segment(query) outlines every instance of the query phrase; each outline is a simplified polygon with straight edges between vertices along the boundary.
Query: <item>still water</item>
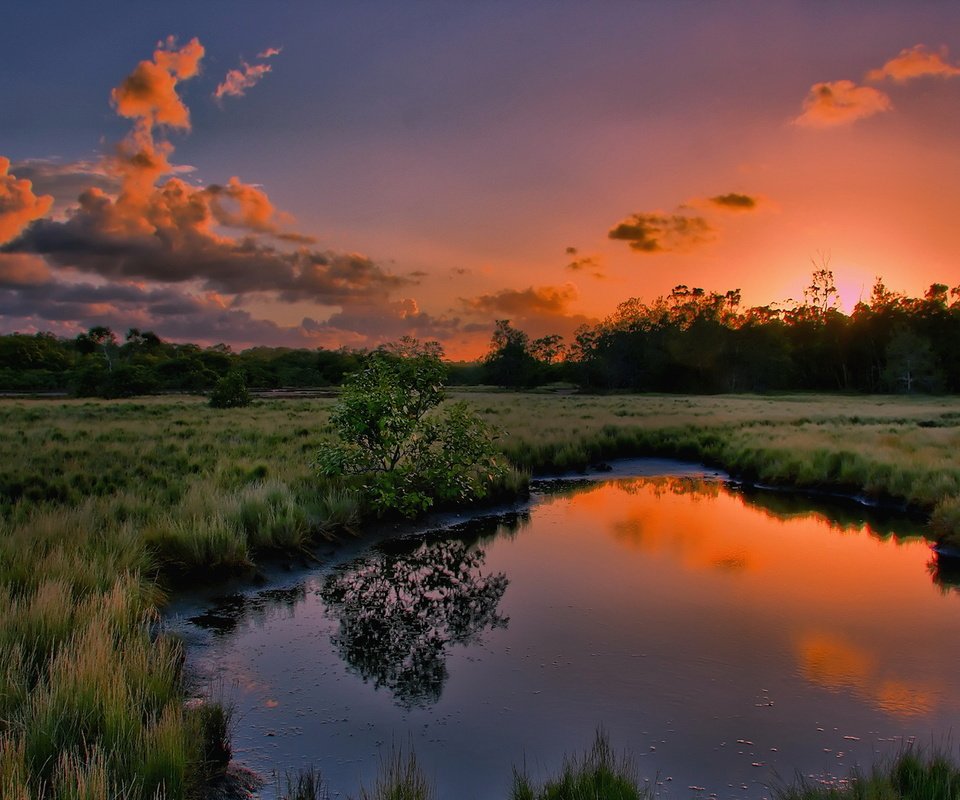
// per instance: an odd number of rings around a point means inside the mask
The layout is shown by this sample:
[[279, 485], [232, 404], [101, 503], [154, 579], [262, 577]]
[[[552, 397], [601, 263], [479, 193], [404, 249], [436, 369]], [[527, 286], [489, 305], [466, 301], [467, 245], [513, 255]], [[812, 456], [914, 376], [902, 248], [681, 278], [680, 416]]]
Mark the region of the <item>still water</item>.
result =
[[883, 519], [847, 501], [833, 508], [778, 493], [750, 491], [698, 469], [662, 462], [630, 465], [637, 475], [602, 480], [539, 484], [528, 509], [441, 531], [355, 546], [280, 588], [234, 596], [176, 623], [189, 640], [189, 664], [235, 706], [235, 758], [263, 774], [317, 765], [335, 797], [355, 794], [361, 782], [369, 786], [390, 746], [412, 747], [443, 798], [505, 798], [514, 764], [541, 778], [554, 774], [566, 753], [584, 751], [602, 726], [615, 749], [626, 749], [663, 797], [770, 797], [769, 787], [796, 774], [840, 776], [910, 742], [946, 745], [960, 720], [960, 595], [931, 561], [931, 552], [909, 520]]

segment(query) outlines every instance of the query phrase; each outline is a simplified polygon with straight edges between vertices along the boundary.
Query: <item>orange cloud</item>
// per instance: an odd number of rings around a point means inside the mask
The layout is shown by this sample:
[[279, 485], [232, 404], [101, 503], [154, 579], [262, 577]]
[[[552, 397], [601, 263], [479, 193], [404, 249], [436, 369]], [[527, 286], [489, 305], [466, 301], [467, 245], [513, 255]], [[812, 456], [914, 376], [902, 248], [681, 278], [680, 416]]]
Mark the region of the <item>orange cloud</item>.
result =
[[928, 51], [922, 43], [910, 48], [903, 49], [898, 56], [887, 61], [881, 68], [872, 70], [866, 75], [868, 80], [878, 82], [888, 78], [901, 84], [920, 77], [931, 76], [948, 78], [960, 75], [960, 68], [946, 62], [947, 52], [946, 48], [942, 48], [940, 53]]
[[[233, 69], [229, 70], [223, 81], [217, 86], [213, 96], [218, 102], [227, 96], [244, 96], [247, 89], [251, 88], [261, 81], [266, 74], [272, 71], [271, 65], [265, 63], [255, 64], [250, 64], [244, 61], [239, 69]], [[267, 59], [281, 54], [282, 48], [268, 47], [256, 56], [260, 59]]]
[[174, 148], [168, 141], [154, 142], [153, 129], [159, 125], [190, 130], [189, 112], [176, 91], [177, 84], [196, 75], [205, 50], [196, 37], [177, 50], [174, 37], [158, 44], [152, 61], [141, 61], [137, 67], [110, 95], [118, 115], [135, 120], [135, 128], [118, 146], [110, 168], [120, 176], [123, 185], [117, 207], [130, 211], [126, 216], [129, 229], [141, 231], [142, 227], [136, 214], [147, 201], [158, 179], [173, 170], [168, 159]]
[[0, 156], [0, 244], [12, 239], [22, 231], [28, 223], [41, 217], [48, 213], [55, 199], [49, 195], [38, 196], [34, 194], [31, 181], [19, 178], [9, 173], [10, 160]]
[[708, 241], [712, 238], [714, 230], [702, 216], [654, 213], [636, 213], [620, 223], [607, 233], [610, 239], [627, 241], [631, 249], [644, 253], [656, 253], [685, 250]]
[[507, 289], [470, 299], [461, 299], [469, 309], [488, 313], [514, 315], [522, 317], [533, 316], [568, 316], [570, 303], [578, 298], [578, 291], [573, 284], [568, 283], [561, 286], [544, 286], [537, 288], [532, 287], [522, 290]]
[[892, 106], [890, 99], [885, 93], [871, 87], [859, 86], [848, 80], [817, 83], [813, 86], [804, 101], [802, 113], [793, 120], [794, 124], [807, 127], [822, 128], [841, 126], [890, 110]]
[[246, 90], [258, 84], [265, 75], [271, 71], [271, 66], [267, 64], [251, 64], [244, 62], [241, 68], [229, 70], [223, 81], [217, 87], [213, 95], [218, 101], [227, 96], [245, 96]]
[[272, 232], [276, 230], [274, 222], [276, 210], [266, 193], [257, 187], [242, 182], [235, 176], [230, 178], [226, 186], [211, 185], [202, 191], [210, 198], [212, 212], [219, 223], [235, 227], [241, 227], [266, 232]]
[[[293, 251], [262, 244], [254, 234], [267, 234], [303, 245], [309, 238], [278, 230], [277, 211], [264, 191], [233, 177], [225, 184], [199, 188], [173, 176], [158, 186], [159, 178], [176, 170], [168, 159], [174, 148], [167, 141], [153, 139], [155, 126], [189, 127], [189, 115], [176, 93], [177, 81], [196, 75], [204, 49], [196, 39], [178, 50], [171, 38], [155, 52], [153, 61], [144, 61], [111, 95], [118, 114], [135, 119], [134, 129], [118, 146], [115, 156], [104, 163], [105, 172], [119, 180], [120, 189], [115, 197], [96, 185], [81, 191], [76, 208], [62, 221], [47, 219], [23, 231], [23, 225], [49, 208], [52, 198], [33, 198], [29, 182], [10, 178], [1, 185], [16, 201], [9, 201], [9, 240], [0, 252], [42, 255], [51, 264], [115, 279], [173, 282], [197, 281], [205, 289], [236, 295], [270, 292], [284, 302], [310, 300], [333, 306], [384, 304], [391, 290], [410, 284], [410, 280], [388, 274], [364, 256], [316, 251], [302, 246]], [[238, 240], [225, 235], [217, 226], [240, 228], [247, 234]]]
[[41, 259], [35, 256], [26, 254], [12, 254], [0, 253], [0, 286], [6, 287], [37, 286], [47, 283], [51, 278], [51, 272], [47, 264]]
[[138, 120], [148, 129], [160, 124], [183, 129], [190, 129], [189, 112], [175, 91], [178, 82], [195, 76], [199, 70], [199, 63], [205, 52], [197, 37], [177, 50], [174, 38], [170, 37], [164, 42], [159, 42], [152, 61], [141, 61], [134, 71], [117, 87], [111, 91], [111, 98], [115, 108], [121, 116]]

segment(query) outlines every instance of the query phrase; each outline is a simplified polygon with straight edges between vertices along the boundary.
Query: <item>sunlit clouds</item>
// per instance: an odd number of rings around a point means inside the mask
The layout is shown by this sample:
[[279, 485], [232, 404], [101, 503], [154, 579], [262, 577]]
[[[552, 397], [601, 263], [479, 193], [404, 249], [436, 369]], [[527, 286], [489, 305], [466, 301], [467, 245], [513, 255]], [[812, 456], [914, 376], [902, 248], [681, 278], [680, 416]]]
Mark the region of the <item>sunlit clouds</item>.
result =
[[793, 121], [798, 125], [814, 128], [826, 128], [845, 125], [892, 109], [891, 99], [883, 91], [867, 86], [859, 86], [849, 80], [837, 81], [817, 83], [810, 90], [803, 104], [803, 112]]
[[932, 52], [921, 43], [913, 47], [902, 50], [899, 55], [886, 62], [881, 68], [872, 70], [867, 75], [867, 79], [875, 82], [890, 79], [897, 83], [905, 83], [913, 79], [930, 76], [945, 78], [960, 76], [960, 67], [949, 63], [946, 48], [941, 48], [940, 52]]
[[[411, 283], [411, 279], [389, 274], [363, 255], [310, 249], [314, 238], [286, 228], [292, 218], [278, 212], [265, 191], [234, 176], [225, 183], [199, 187], [178, 176], [170, 159], [175, 148], [162, 134], [165, 129], [190, 130], [190, 116], [177, 91], [178, 83], [198, 75], [205, 49], [196, 38], [179, 48], [171, 37], [157, 47], [152, 61], [143, 61], [110, 95], [119, 115], [134, 120], [134, 128], [97, 169], [73, 170], [101, 178], [82, 189], [64, 219], [43, 218], [54, 198], [34, 195], [29, 181], [5, 175], [9, 162], [4, 158], [0, 215], [4, 244], [0, 272], [9, 291], [16, 287], [4, 312], [8, 318], [23, 317], [13, 307], [30, 308], [34, 317], [50, 320], [106, 320], [116, 325], [164, 323], [166, 335], [222, 338], [254, 344], [253, 329], [266, 341], [310, 343], [309, 332], [318, 328], [311, 320], [293, 328], [264, 321], [258, 325], [242, 307], [250, 296], [268, 296], [281, 303], [307, 300], [331, 308], [357, 305], [369, 319], [423, 319], [423, 315], [393, 314], [389, 293]], [[49, 164], [32, 167], [54, 180], [65, 172]], [[60, 269], [69, 282], [60, 284], [48, 267]], [[41, 296], [31, 291], [31, 281], [44, 288]], [[367, 335], [354, 337], [357, 344], [370, 345]], [[281, 337], [283, 327], [296, 335]], [[211, 326], [204, 334], [201, 319]], [[199, 325], [185, 324], [192, 317]]]
[[[846, 125], [893, 109], [893, 104], [888, 94], [874, 87], [857, 84], [850, 80], [844, 79], [814, 84], [803, 103], [803, 112], [793, 121], [798, 125], [815, 128], [826, 128]], [[913, 47], [902, 50], [899, 55], [887, 61], [882, 67], [869, 70], [865, 76], [865, 80], [872, 83], [881, 83], [887, 80], [902, 85], [919, 78], [929, 77], [948, 78], [960, 75], [960, 68], [949, 63], [946, 48], [942, 48], [940, 52], [933, 52], [921, 43]]]
[[179, 49], [173, 36], [165, 41], [159, 42], [152, 61], [142, 60], [134, 71], [111, 93], [111, 99], [119, 115], [136, 120], [147, 129], [162, 125], [185, 129], [190, 127], [189, 112], [176, 91], [177, 84], [198, 74], [205, 50], [196, 37]]
[[[255, 64], [243, 62], [239, 68], [229, 70], [222, 82], [217, 86], [213, 96], [219, 102], [226, 96], [236, 97], [243, 97], [247, 91], [261, 81], [265, 75], [271, 71], [271, 65], [263, 61]], [[268, 48], [258, 54], [258, 58], [267, 59], [281, 54], [281, 48]]]
[[0, 244], [17, 235], [28, 223], [45, 215], [50, 209], [53, 203], [53, 197], [49, 195], [36, 196], [33, 191], [32, 183], [25, 179], [19, 179], [8, 172], [10, 164], [8, 159], [0, 156]]

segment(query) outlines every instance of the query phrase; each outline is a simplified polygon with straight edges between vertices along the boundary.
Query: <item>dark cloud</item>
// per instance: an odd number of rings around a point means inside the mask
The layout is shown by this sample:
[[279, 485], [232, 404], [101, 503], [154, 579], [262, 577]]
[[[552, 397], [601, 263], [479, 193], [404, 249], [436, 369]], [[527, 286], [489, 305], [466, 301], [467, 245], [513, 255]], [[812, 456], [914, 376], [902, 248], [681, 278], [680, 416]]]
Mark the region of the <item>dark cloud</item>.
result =
[[755, 209], [758, 203], [757, 198], [744, 194], [732, 192], [726, 194], [714, 196], [709, 198], [710, 202], [719, 207], [726, 210], [741, 211], [747, 211]]
[[565, 247], [565, 254], [572, 257], [566, 265], [566, 269], [580, 273], [585, 273], [595, 278], [601, 279], [605, 277], [603, 270], [603, 265], [600, 256], [581, 255], [576, 247], [572, 246]]
[[632, 249], [644, 253], [657, 253], [688, 249], [712, 239], [714, 230], [702, 216], [671, 215], [655, 212], [634, 214], [611, 229], [607, 234], [610, 239], [627, 241]]
[[541, 316], [566, 316], [569, 312], [569, 304], [578, 298], [577, 288], [570, 284], [559, 286], [532, 287], [522, 290], [507, 289], [473, 298], [462, 298], [461, 302], [470, 310], [497, 315], [509, 315], [527, 317], [534, 315]]
[[[131, 220], [120, 202], [93, 188], [79, 197], [79, 206], [66, 221], [37, 220], [17, 238], [1, 248], [0, 252], [39, 254], [56, 266], [70, 268], [114, 279], [143, 279], [175, 283], [199, 281], [208, 289], [226, 293], [275, 292], [285, 301], [311, 300], [332, 305], [378, 297], [410, 283], [409, 279], [388, 274], [362, 255], [318, 251], [305, 248], [288, 251], [275, 248], [250, 235], [233, 240], [214, 233], [213, 226], [219, 221], [214, 199], [219, 196], [187, 185], [173, 178], [154, 192], [140, 215]], [[230, 221], [241, 226], [246, 220], [240, 211]]]

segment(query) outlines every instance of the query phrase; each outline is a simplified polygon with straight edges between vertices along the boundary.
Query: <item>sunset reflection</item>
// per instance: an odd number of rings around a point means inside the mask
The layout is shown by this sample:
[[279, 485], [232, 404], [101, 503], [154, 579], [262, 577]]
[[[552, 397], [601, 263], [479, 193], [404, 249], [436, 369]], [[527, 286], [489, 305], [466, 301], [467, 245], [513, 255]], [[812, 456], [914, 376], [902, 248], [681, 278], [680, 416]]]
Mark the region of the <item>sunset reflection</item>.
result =
[[[712, 575], [710, 586], [714, 603], [731, 603], [744, 620], [776, 613], [776, 624], [787, 637], [801, 678], [828, 691], [848, 693], [880, 711], [901, 718], [928, 714], [947, 693], [942, 680], [926, 673], [930, 669], [909, 650], [909, 633], [917, 618], [930, 614], [931, 585], [923, 576], [927, 571], [940, 586], [946, 584], [940, 571], [929, 568], [929, 549], [923, 540], [889, 540], [889, 529], [873, 528], [854, 509], [841, 507], [837, 515], [810, 507], [783, 493], [748, 491], [719, 480], [681, 476], [662, 476], [613, 482], [570, 498], [573, 515], [600, 523], [620, 549], [702, 579]], [[897, 605], [884, 606], [883, 599], [897, 595]], [[834, 599], [844, 596], [842, 608]]]
[[915, 716], [930, 713], [936, 697], [944, 695], [944, 691], [903, 678], [884, 677], [877, 657], [834, 634], [814, 632], [799, 636], [796, 645], [800, 673], [807, 680], [832, 691], [851, 690], [882, 711], [899, 716]]

